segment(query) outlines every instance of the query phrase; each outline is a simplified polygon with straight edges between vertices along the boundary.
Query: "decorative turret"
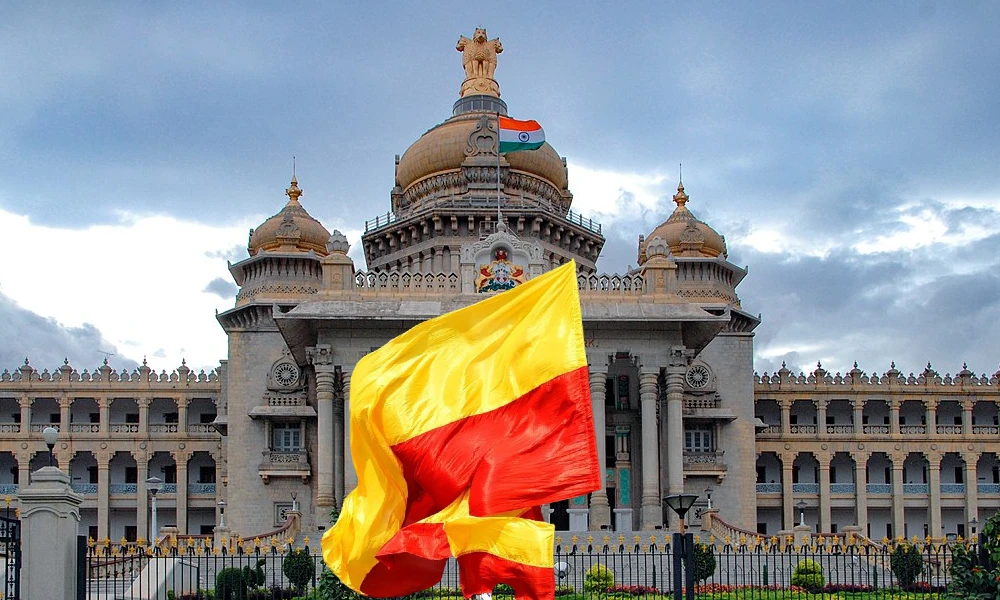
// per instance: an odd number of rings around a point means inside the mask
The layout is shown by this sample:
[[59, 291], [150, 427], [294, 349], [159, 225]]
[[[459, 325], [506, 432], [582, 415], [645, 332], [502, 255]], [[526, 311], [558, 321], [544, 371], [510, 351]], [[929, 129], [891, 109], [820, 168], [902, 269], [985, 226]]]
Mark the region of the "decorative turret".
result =
[[676, 207], [672, 215], [645, 238], [640, 237], [639, 250], [639, 266], [647, 260], [647, 241], [659, 237], [666, 243], [674, 256], [683, 257], [727, 257], [725, 239], [712, 228], [695, 217], [686, 206], [689, 200], [682, 182], [678, 182], [677, 192], [673, 197]]
[[271, 217], [257, 228], [251, 231], [248, 246], [248, 253], [255, 257], [259, 251], [293, 252], [314, 252], [320, 256], [326, 255], [326, 242], [330, 235], [326, 228], [310, 215], [300, 204], [299, 199], [303, 194], [294, 174], [289, 186], [285, 192], [289, 199], [287, 203], [280, 212]]

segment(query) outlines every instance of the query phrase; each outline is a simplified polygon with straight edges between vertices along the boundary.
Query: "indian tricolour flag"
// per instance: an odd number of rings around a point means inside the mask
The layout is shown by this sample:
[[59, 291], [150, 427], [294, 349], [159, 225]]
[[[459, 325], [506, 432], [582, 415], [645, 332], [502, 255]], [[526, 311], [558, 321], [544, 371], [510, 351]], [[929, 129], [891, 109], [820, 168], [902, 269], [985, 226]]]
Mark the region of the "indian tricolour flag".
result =
[[499, 152], [504, 153], [526, 150], [535, 150], [541, 147], [545, 140], [543, 129], [536, 120], [517, 120], [499, 115]]

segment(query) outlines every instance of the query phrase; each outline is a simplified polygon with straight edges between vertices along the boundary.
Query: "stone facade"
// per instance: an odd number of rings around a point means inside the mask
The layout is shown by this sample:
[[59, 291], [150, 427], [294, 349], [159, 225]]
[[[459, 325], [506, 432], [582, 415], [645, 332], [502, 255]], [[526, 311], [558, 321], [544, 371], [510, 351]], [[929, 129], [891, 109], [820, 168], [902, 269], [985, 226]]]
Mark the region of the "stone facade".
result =
[[650, 530], [664, 526], [660, 500], [664, 494], [685, 492], [700, 495], [691, 519], [697, 521], [711, 499], [720, 519], [734, 527], [771, 533], [792, 528], [801, 501], [807, 522], [826, 532], [857, 524], [872, 536], [965, 533], [965, 524], [1000, 507], [1000, 465], [997, 460], [999, 373], [989, 378], [967, 372], [941, 377], [929, 367], [919, 376], [826, 373], [757, 375], [753, 370], [753, 331], [760, 320], [743, 309], [736, 289], [747, 271], [727, 261], [726, 239], [692, 214], [684, 185], [678, 185], [673, 214], [637, 243], [638, 267], [622, 275], [598, 274], [595, 266], [605, 240], [600, 225], [573, 212], [565, 162], [548, 143], [538, 150], [498, 156], [496, 114], [508, 111], [492, 83], [482, 95], [466, 85], [449, 119], [429, 130], [397, 160], [389, 212], [366, 223], [362, 242], [368, 270], [355, 266], [344, 234], [328, 231], [306, 211], [294, 176], [283, 208], [250, 234], [247, 258], [229, 267], [240, 290], [233, 308], [217, 316], [229, 339], [228, 355], [215, 372], [194, 374], [185, 367], [157, 375], [145, 364], [133, 373], [117, 373], [107, 365], [82, 374], [67, 364], [50, 373], [26, 364], [0, 376], [0, 492], [11, 493], [48, 459], [40, 431], [51, 424], [61, 430], [54, 458], [72, 477], [72, 488], [83, 497], [81, 524], [95, 539], [149, 536], [146, 479], [153, 474], [168, 481], [158, 497], [160, 525], [176, 526], [182, 536], [209, 532], [218, 521], [218, 501], [227, 501], [226, 521], [234, 534], [251, 537], [273, 529], [295, 505], [302, 511], [302, 529], [319, 533], [328, 523], [329, 513], [357, 483], [350, 445], [350, 374], [361, 357], [416, 324], [512, 287], [573, 259], [577, 264], [598, 451], [605, 473], [605, 489], [544, 508], [559, 530]]

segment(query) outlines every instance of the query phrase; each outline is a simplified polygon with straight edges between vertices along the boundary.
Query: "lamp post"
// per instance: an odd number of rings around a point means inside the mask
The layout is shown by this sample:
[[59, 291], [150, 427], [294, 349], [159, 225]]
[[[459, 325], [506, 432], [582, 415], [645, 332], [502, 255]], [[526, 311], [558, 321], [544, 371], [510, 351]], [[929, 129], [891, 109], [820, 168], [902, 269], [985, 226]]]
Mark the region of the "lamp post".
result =
[[679, 532], [674, 534], [672, 538], [674, 582], [674, 600], [680, 600], [684, 598], [694, 600], [694, 550], [693, 535], [685, 533], [685, 516], [698, 498], [696, 494], [674, 494], [663, 497], [662, 501], [663, 523], [668, 522], [668, 509], [673, 511], [679, 518]]
[[48, 449], [48, 466], [53, 466], [53, 450], [57, 440], [59, 432], [59, 430], [51, 426], [45, 428], [42, 432], [43, 438]]
[[218, 504], [220, 517], [220, 523], [219, 528], [225, 528], [225, 509], [227, 505], [226, 501], [224, 499], [220, 499], [217, 504]]
[[706, 487], [705, 492], [707, 499], [707, 509], [711, 510], [713, 508], [712, 505], [712, 488], [707, 488]]
[[800, 521], [799, 526], [805, 526], [804, 519], [804, 511], [807, 506], [806, 501], [800, 501], [795, 505], [799, 509], [800, 515]]
[[151, 524], [150, 522], [151, 532], [149, 536], [150, 540], [155, 540], [158, 532], [157, 523], [157, 509], [156, 496], [163, 484], [163, 480], [157, 477], [153, 476], [146, 479], [147, 488], [151, 495]]

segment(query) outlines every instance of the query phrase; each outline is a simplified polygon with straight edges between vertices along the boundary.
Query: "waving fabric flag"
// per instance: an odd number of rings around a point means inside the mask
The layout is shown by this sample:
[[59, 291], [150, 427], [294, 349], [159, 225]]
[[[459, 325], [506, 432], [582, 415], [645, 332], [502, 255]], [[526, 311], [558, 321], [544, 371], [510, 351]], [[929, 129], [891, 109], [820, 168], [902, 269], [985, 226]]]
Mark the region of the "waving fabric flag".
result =
[[506, 153], [524, 150], [535, 150], [541, 147], [545, 141], [544, 132], [539, 123], [534, 120], [521, 121], [498, 115], [499, 131], [499, 152]]
[[354, 590], [376, 597], [399, 596], [425, 589], [440, 581], [447, 558], [457, 556], [464, 596], [484, 593], [502, 581], [512, 586], [519, 598], [551, 598], [554, 593], [552, 526], [541, 521], [539, 505], [593, 492], [601, 486], [574, 262], [461, 310], [421, 323], [359, 361], [351, 378], [351, 451], [359, 478], [358, 487], [346, 498], [338, 521], [322, 538], [323, 557], [338, 578]]

